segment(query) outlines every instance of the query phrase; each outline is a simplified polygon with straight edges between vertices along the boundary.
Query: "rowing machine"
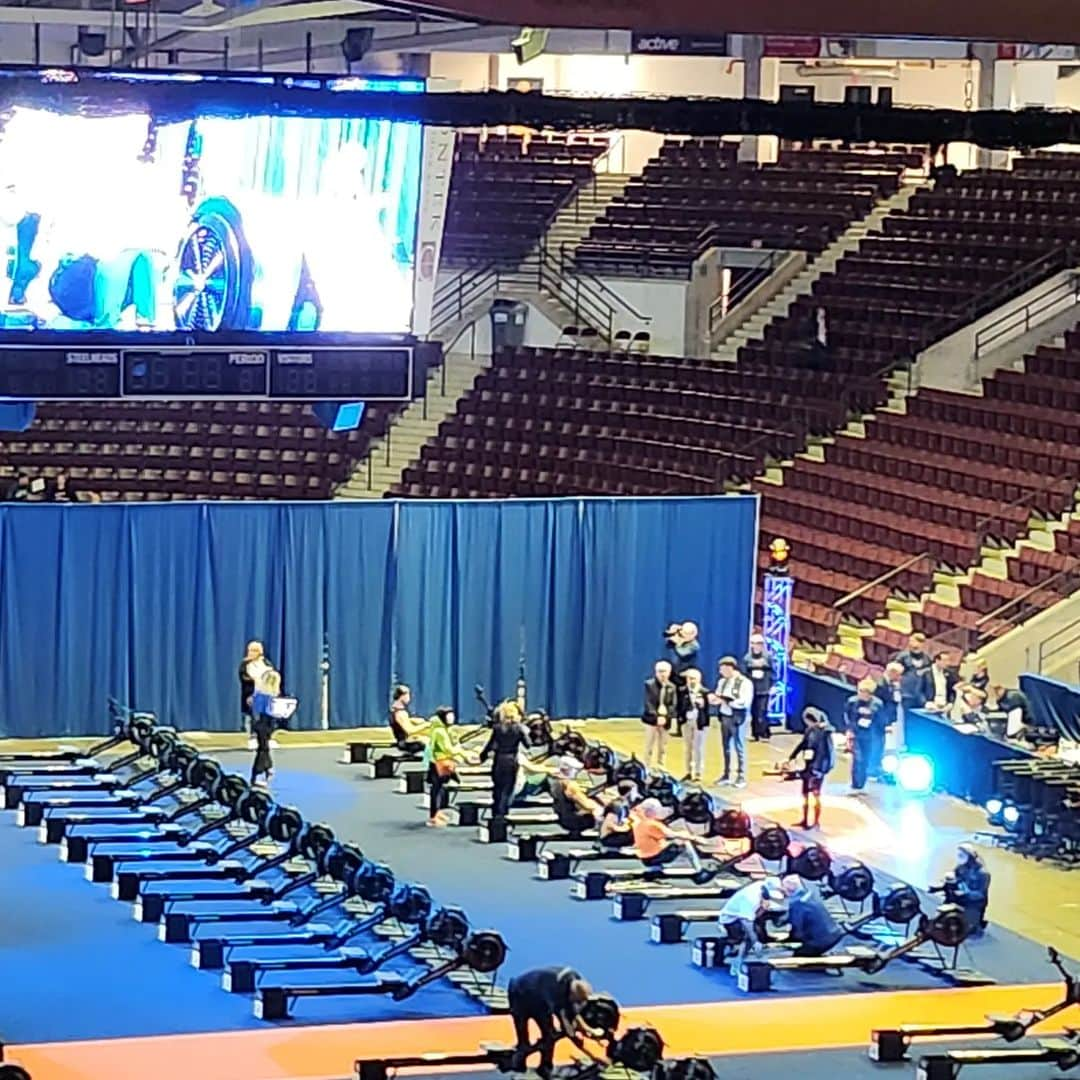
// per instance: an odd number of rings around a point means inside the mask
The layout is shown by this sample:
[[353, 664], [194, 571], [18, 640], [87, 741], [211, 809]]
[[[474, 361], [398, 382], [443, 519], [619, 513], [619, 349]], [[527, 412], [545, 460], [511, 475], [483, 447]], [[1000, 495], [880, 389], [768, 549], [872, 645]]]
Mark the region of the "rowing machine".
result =
[[84, 751], [74, 748], [62, 747], [54, 751], [30, 752], [20, 752], [0, 755], [0, 763], [17, 763], [21, 762], [46, 764], [51, 763], [62, 763], [83, 758], [95, 758], [129, 741], [133, 722], [137, 720], [142, 724], [156, 725], [156, 718], [153, 713], [133, 712], [111, 698], [108, 703], [109, 713], [113, 734], [99, 743]]
[[903, 1060], [912, 1040], [945, 1036], [994, 1036], [1013, 1043], [1022, 1039], [1032, 1027], [1080, 1003], [1080, 979], [1068, 971], [1056, 949], [1048, 946], [1048, 961], [1057, 969], [1064, 983], [1061, 1000], [1044, 1009], [1025, 1010], [1013, 1015], [989, 1015], [983, 1024], [953, 1025], [939, 1025], [931, 1024], [905, 1025], [892, 1029], [879, 1029], [872, 1032], [869, 1054], [871, 1059], [880, 1062], [897, 1062]]
[[638, 859], [637, 853], [632, 847], [612, 848], [597, 842], [588, 848], [577, 848], [564, 851], [545, 850], [540, 853], [536, 864], [538, 877], [544, 880], [567, 880], [578, 872], [582, 863], [615, 860]]
[[1062, 1072], [1068, 1071], [1080, 1065], [1080, 1048], [1074, 1040], [1078, 1033], [1070, 1032], [1070, 1038], [1060, 1039], [1041, 1039], [1036, 1047], [969, 1050], [954, 1050], [921, 1058], [916, 1066], [916, 1080], [954, 1080], [964, 1066], [993, 1065], [1046, 1064], [1055, 1066]]
[[788, 956], [763, 959], [749, 957], [739, 971], [738, 982], [740, 990], [752, 993], [770, 990], [773, 972], [804, 972], [839, 971], [854, 969], [870, 974], [877, 974], [892, 961], [912, 952], [928, 942], [939, 948], [958, 949], [968, 935], [968, 927], [962, 909], [955, 905], [944, 905], [932, 916], [921, 915], [918, 931], [902, 943], [883, 952], [854, 946], [843, 953], [829, 953], [818, 956]]
[[[645, 917], [652, 902], [667, 902], [679, 900], [725, 900], [748, 882], [744, 879], [729, 878], [716, 878], [704, 885], [689, 885], [667, 884], [662, 881], [647, 889], [636, 889], [624, 892], [614, 891], [612, 897], [612, 917], [620, 921], [639, 921]], [[716, 918], [716, 911], [710, 913], [712, 918]]]
[[480, 974], [494, 974], [503, 963], [506, 953], [505, 943], [497, 933], [490, 931], [471, 932], [461, 943], [447, 945], [452, 951], [451, 957], [420, 975], [407, 979], [392, 974], [380, 975], [371, 981], [340, 984], [329, 984], [257, 987], [253, 1014], [259, 1019], [278, 1020], [288, 1017], [291, 1004], [298, 998], [330, 996], [386, 994], [396, 1001], [405, 1000], [430, 983], [464, 967]]

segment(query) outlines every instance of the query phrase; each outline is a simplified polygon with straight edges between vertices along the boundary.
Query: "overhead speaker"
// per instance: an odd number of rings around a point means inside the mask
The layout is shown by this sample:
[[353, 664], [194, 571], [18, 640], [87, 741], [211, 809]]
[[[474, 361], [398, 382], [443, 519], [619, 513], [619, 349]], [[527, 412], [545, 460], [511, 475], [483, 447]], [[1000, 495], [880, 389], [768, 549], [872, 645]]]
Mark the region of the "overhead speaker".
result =
[[374, 36], [374, 29], [369, 27], [355, 27], [347, 30], [341, 45], [343, 56], [349, 64], [363, 60], [372, 47]]
[[524, 64], [543, 54], [547, 46], [549, 34], [549, 30], [524, 27], [511, 44], [518, 65]]
[[82, 55], [89, 58], [97, 58], [103, 56], [106, 50], [106, 36], [104, 32], [79, 27], [77, 34], [77, 46]]

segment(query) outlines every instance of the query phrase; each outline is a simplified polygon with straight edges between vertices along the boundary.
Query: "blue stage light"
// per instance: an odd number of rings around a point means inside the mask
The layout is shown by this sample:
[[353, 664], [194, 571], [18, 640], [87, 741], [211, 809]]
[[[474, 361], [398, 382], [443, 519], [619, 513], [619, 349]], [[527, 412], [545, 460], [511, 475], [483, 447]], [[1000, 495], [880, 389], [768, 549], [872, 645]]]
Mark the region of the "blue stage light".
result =
[[883, 755], [881, 765], [882, 772], [887, 776], [891, 778], [895, 778], [899, 765], [899, 755], [894, 751], [888, 751]]
[[1001, 814], [1004, 808], [1004, 803], [1000, 798], [992, 797], [987, 801], [985, 809], [990, 816], [996, 816]]
[[1021, 817], [1019, 809], [1014, 805], [1009, 804], [1004, 807], [1002, 811], [1002, 819], [1007, 827], [1014, 827], [1018, 825]]
[[927, 794], [932, 790], [934, 783], [934, 768], [932, 760], [924, 755], [914, 754], [903, 754], [899, 756], [896, 774], [899, 787], [909, 794]]

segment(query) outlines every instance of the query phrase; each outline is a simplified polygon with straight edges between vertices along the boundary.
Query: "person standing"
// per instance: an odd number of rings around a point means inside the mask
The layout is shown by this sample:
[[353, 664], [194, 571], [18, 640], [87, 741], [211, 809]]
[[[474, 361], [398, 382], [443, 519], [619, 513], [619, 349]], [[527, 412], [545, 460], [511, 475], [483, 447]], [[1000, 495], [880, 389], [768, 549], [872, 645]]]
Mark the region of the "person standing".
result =
[[921, 632], [914, 632], [909, 636], [907, 648], [893, 656], [893, 662], [899, 663], [903, 669], [903, 677], [901, 681], [904, 709], [922, 708], [926, 703], [924, 675], [932, 666], [932, 657], [926, 650], [926, 635]]
[[878, 715], [873, 737], [869, 775], [877, 779], [881, 778], [886, 733], [891, 730], [894, 737], [894, 744], [897, 750], [903, 750], [905, 743], [904, 670], [898, 661], [891, 661], [886, 665], [882, 679], [876, 684], [875, 695], [881, 702], [883, 707]]
[[273, 713], [273, 702], [281, 696], [281, 675], [277, 672], [271, 669], [260, 678], [260, 687], [252, 696], [252, 721], [251, 725], [256, 744], [250, 779], [252, 784], [259, 782], [268, 783], [272, 776], [273, 766], [271, 751], [271, 738], [275, 725]]
[[765, 638], [761, 633], [755, 633], [750, 638], [748, 651], [744, 657], [742, 668], [753, 684], [753, 695], [751, 707], [751, 738], [755, 740], [769, 740], [771, 733], [768, 715], [768, 699], [775, 676], [775, 668], [766, 648]]
[[852, 793], [862, 793], [873, 762], [875, 739], [875, 731], [881, 724], [882, 702], [875, 696], [876, 684], [872, 678], [865, 678], [858, 683], [856, 694], [848, 698], [845, 707], [845, 718], [849, 744], [852, 754], [852, 768], [851, 785]]
[[682, 708], [685, 689], [687, 671], [698, 666], [698, 657], [700, 646], [698, 638], [699, 632], [697, 624], [691, 621], [671, 624], [665, 632], [665, 644], [671, 652], [672, 680], [676, 688], [679, 708], [673, 733], [678, 737], [682, 735]]
[[686, 772], [683, 779], [698, 782], [702, 780], [704, 773], [706, 740], [710, 723], [709, 696], [703, 684], [701, 672], [694, 667], [685, 672], [685, 684], [679, 704], [679, 716], [680, 726], [683, 730]]
[[677, 713], [677, 691], [672, 679], [672, 664], [662, 659], [654, 665], [654, 677], [645, 683], [642, 721], [646, 726], [646, 734], [644, 756], [646, 766], [654, 762], [659, 768], [664, 766], [669, 731]]
[[505, 701], [495, 711], [494, 722], [489, 740], [480, 753], [481, 763], [491, 758], [491, 772], [493, 787], [492, 818], [497, 819], [505, 818], [512, 802], [517, 784], [520, 751], [529, 745], [529, 732], [522, 722], [521, 712], [515, 702]]
[[[732, 782], [739, 788], [746, 787], [746, 728], [753, 698], [753, 686], [750, 680], [739, 672], [736, 660], [733, 656], [725, 656], [719, 662], [720, 679], [715, 694], [720, 722], [723, 758], [723, 773], [717, 783], [725, 785]], [[733, 756], [735, 760], [734, 771], [732, 760]]]
[[455, 719], [454, 711], [448, 706], [440, 706], [429, 722], [429, 735], [424, 754], [429, 790], [429, 815], [427, 823], [428, 827], [444, 827], [447, 823], [444, 812], [447, 804], [446, 786], [455, 778], [457, 762], [467, 760], [467, 753], [459, 746], [452, 729]]
[[923, 674], [923, 688], [921, 692], [925, 700], [927, 710], [939, 713], [945, 712], [953, 705], [955, 691], [958, 679], [956, 671], [949, 665], [950, 655], [946, 650], [935, 651], [931, 665]]
[[800, 825], [805, 829], [820, 827], [822, 789], [825, 778], [834, 766], [833, 732], [826, 714], [813, 706], [806, 708], [803, 713], [804, 729], [803, 737], [790, 754], [788, 760], [792, 761], [800, 754], [804, 754], [802, 776], [803, 816]]
[[[265, 656], [263, 642], [252, 639], [247, 645], [244, 657], [240, 663], [238, 672], [240, 685], [242, 725], [242, 730], [250, 732], [253, 715], [252, 698], [259, 686], [260, 682], [273, 668]], [[248, 749], [254, 749], [254, 739]]]

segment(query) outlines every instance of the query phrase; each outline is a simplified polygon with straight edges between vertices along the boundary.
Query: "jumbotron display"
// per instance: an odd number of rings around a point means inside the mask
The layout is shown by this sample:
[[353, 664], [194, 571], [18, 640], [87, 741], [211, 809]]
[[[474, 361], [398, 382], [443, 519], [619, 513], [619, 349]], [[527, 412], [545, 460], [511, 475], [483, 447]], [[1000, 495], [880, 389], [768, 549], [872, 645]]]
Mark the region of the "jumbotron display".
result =
[[[0, 75], [0, 195], [0, 333], [11, 344], [21, 335], [43, 345], [54, 333], [137, 334], [403, 334], [411, 330], [415, 239], [421, 172], [422, 129], [418, 124], [329, 115], [350, 90], [419, 91], [419, 80], [296, 80], [319, 109], [253, 108], [255, 83], [266, 82], [266, 102], [290, 97], [279, 76], [236, 78], [239, 105], [230, 110], [228, 77], [99, 72], [7, 72]], [[213, 91], [214, 108], [201, 113], [196, 105], [200, 81]]]

